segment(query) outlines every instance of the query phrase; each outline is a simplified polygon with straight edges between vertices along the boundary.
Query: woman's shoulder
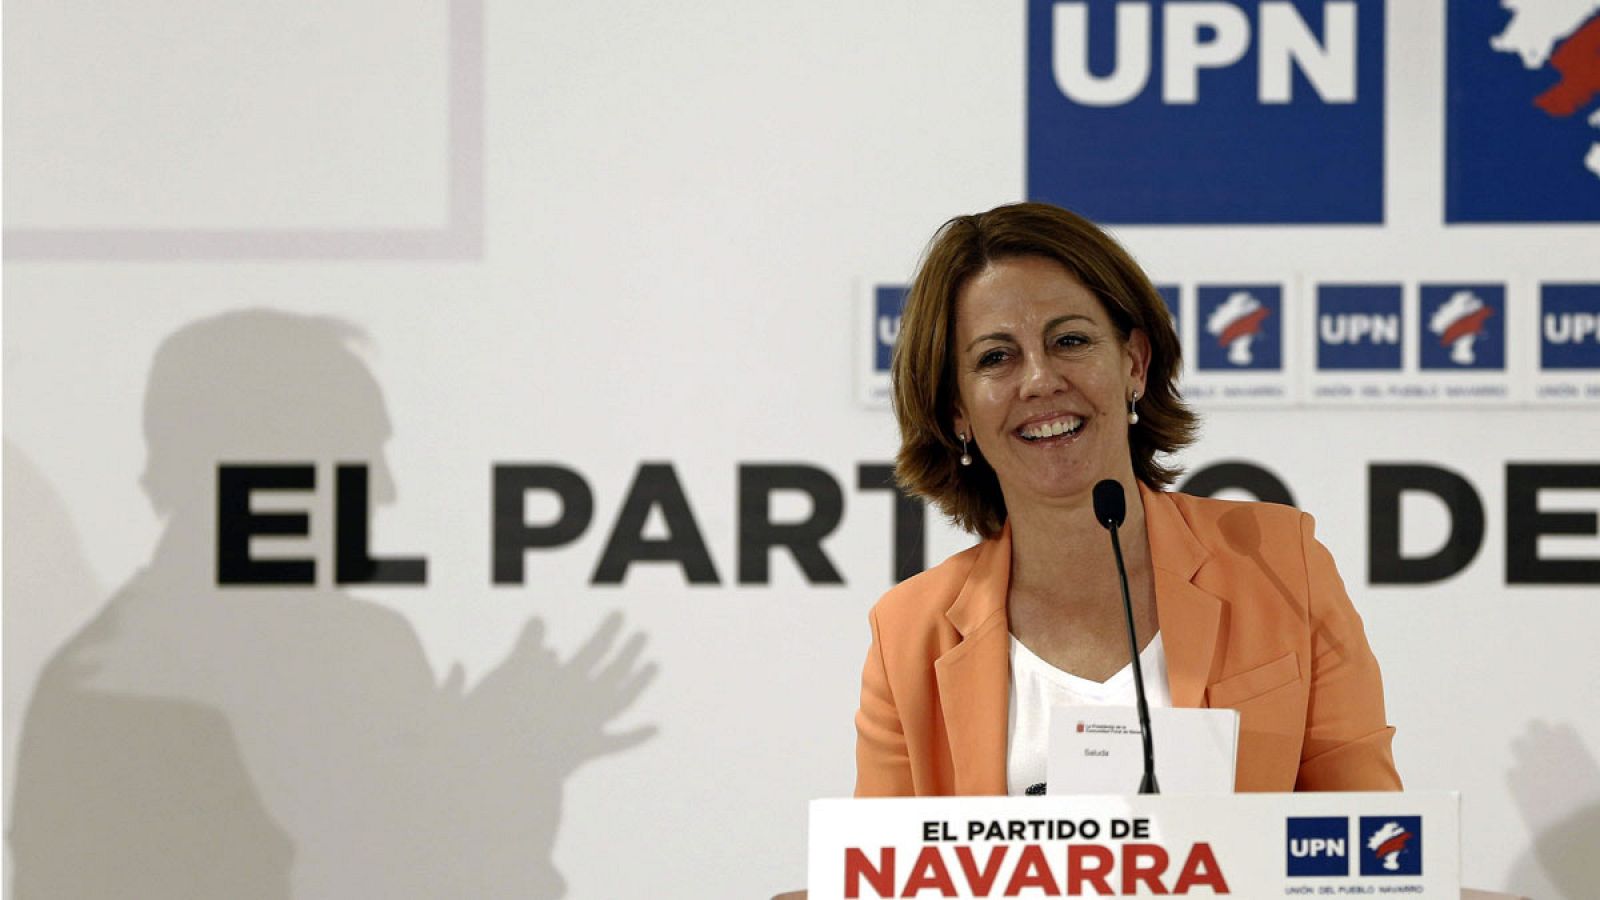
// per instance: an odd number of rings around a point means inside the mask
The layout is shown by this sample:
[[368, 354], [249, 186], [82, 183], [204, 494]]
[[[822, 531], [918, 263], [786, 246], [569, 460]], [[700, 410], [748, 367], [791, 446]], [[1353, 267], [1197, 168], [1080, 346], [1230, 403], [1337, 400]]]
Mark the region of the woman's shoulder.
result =
[[1255, 556], [1273, 556], [1280, 549], [1297, 555], [1312, 526], [1311, 516], [1297, 508], [1273, 502], [1228, 500], [1173, 492], [1164, 492], [1156, 495], [1169, 501], [1196, 540], [1213, 554]]
[[1291, 525], [1298, 522], [1304, 513], [1297, 508], [1279, 503], [1255, 500], [1233, 500], [1195, 495], [1172, 491], [1164, 491], [1156, 495], [1170, 500], [1191, 527], [1215, 527], [1225, 520], [1254, 519], [1258, 521]]
[[873, 608], [873, 615], [882, 621], [887, 619], [896, 622], [936, 618], [942, 622], [944, 615], [961, 591], [987, 542], [981, 541], [973, 546], [951, 556], [939, 564], [923, 571], [901, 582], [882, 595]]

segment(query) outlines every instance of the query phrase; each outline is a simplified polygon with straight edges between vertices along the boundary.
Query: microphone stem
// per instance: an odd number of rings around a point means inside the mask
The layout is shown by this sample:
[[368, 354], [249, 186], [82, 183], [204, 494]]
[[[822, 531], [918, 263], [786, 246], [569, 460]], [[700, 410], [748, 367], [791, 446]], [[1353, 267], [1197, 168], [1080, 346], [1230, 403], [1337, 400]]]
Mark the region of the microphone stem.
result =
[[1127, 576], [1117, 526], [1109, 526], [1109, 530], [1120, 582], [1121, 594], [1125, 613], [1136, 692], [1136, 704], [1142, 737], [1145, 769], [1139, 792], [1143, 794], [1158, 794], [1159, 790], [1154, 771], [1154, 755], [1148, 704], [1146, 697], [1138, 644]]

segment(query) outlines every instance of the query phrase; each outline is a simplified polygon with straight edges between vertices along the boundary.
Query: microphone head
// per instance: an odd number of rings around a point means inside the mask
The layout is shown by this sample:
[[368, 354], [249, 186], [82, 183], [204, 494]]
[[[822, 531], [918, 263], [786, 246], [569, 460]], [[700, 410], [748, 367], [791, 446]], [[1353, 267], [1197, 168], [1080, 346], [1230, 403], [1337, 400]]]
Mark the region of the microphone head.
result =
[[1100, 524], [1108, 529], [1120, 526], [1124, 520], [1126, 512], [1126, 505], [1123, 487], [1117, 480], [1105, 479], [1096, 484], [1093, 490], [1093, 503], [1095, 515]]

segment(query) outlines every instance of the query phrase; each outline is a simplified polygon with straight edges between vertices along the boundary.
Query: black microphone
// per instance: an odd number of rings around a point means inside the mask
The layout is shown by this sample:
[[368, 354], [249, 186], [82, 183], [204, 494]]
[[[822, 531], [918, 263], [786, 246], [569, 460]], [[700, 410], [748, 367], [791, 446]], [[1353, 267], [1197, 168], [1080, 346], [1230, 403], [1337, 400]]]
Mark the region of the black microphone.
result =
[[1126, 517], [1126, 503], [1123, 488], [1117, 480], [1105, 479], [1096, 484], [1093, 490], [1093, 506], [1097, 521], [1109, 531], [1119, 576], [1135, 680], [1136, 702], [1143, 743], [1144, 772], [1139, 789], [1139, 794], [1159, 794], [1159, 789], [1154, 768], [1154, 756], [1148, 705], [1146, 695], [1125, 566], [1117, 530]]

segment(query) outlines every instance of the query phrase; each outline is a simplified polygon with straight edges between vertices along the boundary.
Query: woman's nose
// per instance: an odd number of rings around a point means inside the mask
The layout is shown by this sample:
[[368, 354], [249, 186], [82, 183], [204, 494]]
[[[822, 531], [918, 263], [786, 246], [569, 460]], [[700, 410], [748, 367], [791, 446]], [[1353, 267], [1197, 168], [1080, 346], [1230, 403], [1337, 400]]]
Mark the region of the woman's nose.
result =
[[1024, 358], [1022, 393], [1024, 397], [1046, 396], [1067, 389], [1068, 381], [1064, 374], [1056, 369], [1052, 361], [1045, 354], [1032, 354]]

